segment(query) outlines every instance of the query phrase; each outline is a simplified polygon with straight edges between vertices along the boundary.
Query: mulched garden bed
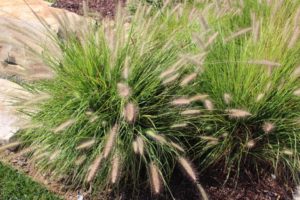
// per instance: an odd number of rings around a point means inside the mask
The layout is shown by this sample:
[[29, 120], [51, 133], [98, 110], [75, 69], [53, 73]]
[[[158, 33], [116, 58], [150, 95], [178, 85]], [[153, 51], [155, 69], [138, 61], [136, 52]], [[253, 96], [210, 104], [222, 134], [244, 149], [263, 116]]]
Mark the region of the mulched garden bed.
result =
[[[292, 192], [295, 185], [289, 184], [283, 184], [283, 182], [272, 177], [270, 173], [265, 173], [261, 172], [260, 178], [248, 178], [252, 175], [242, 175], [236, 184], [236, 180], [232, 179], [227, 180], [227, 184], [223, 185], [225, 178], [220, 172], [214, 171], [207, 171], [204, 176], [200, 177], [200, 181], [208, 194], [210, 200], [288, 200], [292, 199]], [[177, 200], [199, 200], [198, 191], [177, 168], [171, 182], [170, 189], [173, 193], [173, 197]], [[125, 5], [125, 0], [88, 0], [89, 11], [98, 13], [103, 17], [113, 17], [118, 3]], [[52, 5], [55, 7], [66, 9], [81, 15], [83, 14], [82, 4], [82, 0], [58, 0]], [[159, 200], [172, 199], [170, 196], [162, 194], [161, 196], [152, 196], [148, 188], [142, 187], [138, 199], [145, 200], [155, 199]], [[105, 199], [130, 199], [129, 190], [124, 190], [119, 197], [105, 195]], [[103, 194], [98, 194], [94, 199], [103, 199], [104, 198]]]
[[[119, 3], [124, 6], [126, 1], [127, 0], [86, 0], [87, 4], [89, 8], [89, 11], [93, 13], [93, 12], [98, 13], [103, 17], [113, 17], [115, 13], [115, 10]], [[53, 5], [53, 7], [62, 8], [81, 15], [83, 14], [83, 0], [57, 0]]]

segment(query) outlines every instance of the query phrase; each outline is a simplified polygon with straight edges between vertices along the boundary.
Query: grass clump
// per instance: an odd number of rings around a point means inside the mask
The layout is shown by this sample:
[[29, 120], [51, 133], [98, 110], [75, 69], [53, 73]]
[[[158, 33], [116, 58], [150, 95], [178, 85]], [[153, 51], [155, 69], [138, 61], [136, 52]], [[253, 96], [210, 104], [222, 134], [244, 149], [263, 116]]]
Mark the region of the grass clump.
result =
[[186, 134], [181, 129], [187, 125], [184, 116], [180, 115], [183, 109], [190, 101], [180, 95], [187, 83], [182, 84], [183, 78], [191, 71], [196, 71], [184, 58], [183, 54], [186, 50], [194, 48], [189, 40], [179, 38], [178, 34], [188, 34], [190, 27], [185, 23], [177, 23], [173, 19], [174, 12], [165, 16], [152, 12], [152, 7], [139, 6], [136, 13], [129, 22], [120, 11], [117, 15], [115, 21], [108, 26], [95, 24], [75, 33], [67, 30], [61, 30], [58, 35], [52, 35], [53, 41], [57, 46], [54, 52], [45, 50], [44, 54], [45, 60], [57, 74], [54, 80], [42, 81], [27, 88], [39, 97], [27, 102], [25, 111], [31, 118], [31, 124], [18, 135], [25, 146], [30, 146], [35, 149], [31, 157], [42, 170], [51, 172], [53, 176], [66, 176], [68, 181], [75, 186], [84, 186], [93, 185], [97, 190], [110, 186], [123, 187], [132, 184], [134, 188], [145, 181], [144, 174], [147, 173], [154, 194], [160, 193], [162, 189], [168, 182], [175, 164], [179, 158], [185, 160], [184, 170], [189, 164], [186, 160], [184, 143], [180, 139]]
[[197, 122], [198, 131], [201, 135], [193, 151], [197, 154], [199, 165], [206, 169], [210, 167], [218, 167], [225, 164], [222, 168], [228, 175], [233, 171], [237, 176], [241, 172], [245, 172], [245, 168], [250, 169], [254, 172], [259, 172], [263, 169], [269, 168], [273, 173], [282, 178], [291, 178], [298, 181], [299, 159], [299, 116], [300, 112], [298, 87], [299, 83], [298, 73], [300, 64], [299, 54], [300, 50], [299, 35], [299, 3], [295, 1], [279, 1], [274, 4], [268, 4], [264, 2], [252, 1], [245, 4], [240, 14], [225, 13], [221, 20], [212, 22], [212, 28], [219, 34], [204, 62], [205, 70], [202, 76], [197, 79], [196, 91], [208, 96], [194, 107], [202, 110]]

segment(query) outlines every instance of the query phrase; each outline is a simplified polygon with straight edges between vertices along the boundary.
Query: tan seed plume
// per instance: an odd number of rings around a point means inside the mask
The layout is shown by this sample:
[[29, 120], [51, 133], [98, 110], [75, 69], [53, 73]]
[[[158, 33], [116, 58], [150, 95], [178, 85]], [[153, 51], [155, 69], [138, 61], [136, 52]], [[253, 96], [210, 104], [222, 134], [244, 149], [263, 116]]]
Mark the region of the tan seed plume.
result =
[[244, 118], [250, 116], [252, 116], [250, 115], [252, 114], [247, 111], [239, 109], [227, 109], [226, 112], [228, 113], [229, 117], [234, 118]]
[[96, 121], [99, 117], [95, 115], [91, 116], [91, 117], [89, 121], [92, 123]]
[[49, 158], [50, 161], [52, 161], [56, 159], [59, 155], [60, 154], [60, 150], [56, 150], [56, 152], [55, 150]]
[[210, 46], [215, 40], [217, 37], [219, 33], [217, 32], [215, 33], [210, 37], [205, 45], [206, 48]]
[[206, 99], [205, 101], [204, 99], [204, 106], [207, 110], [212, 111], [214, 108], [213, 104], [210, 100]]
[[286, 155], [291, 156], [294, 154], [293, 151], [292, 151], [289, 149], [284, 149], [283, 148], [282, 153]]
[[193, 41], [199, 45], [202, 49], [203, 49], [207, 48], [205, 47], [205, 43], [203, 41], [199, 36], [194, 33], [192, 36], [193, 37]]
[[204, 30], [209, 30], [209, 27], [207, 22], [204, 16], [200, 13], [199, 16], [199, 20], [201, 25]]
[[218, 138], [210, 136], [201, 136], [199, 137], [203, 140], [212, 141], [218, 142], [219, 141]]
[[136, 139], [138, 153], [141, 155], [144, 155], [144, 142], [141, 136], [138, 136]]
[[128, 103], [125, 107], [124, 112], [125, 120], [129, 123], [131, 123], [135, 121], [137, 114], [138, 110], [134, 104], [132, 103]]
[[181, 115], [194, 115], [202, 113], [201, 112], [201, 110], [193, 109], [188, 109], [190, 110], [186, 110], [182, 112], [181, 111]]
[[181, 165], [183, 169], [191, 179], [192, 181], [197, 182], [197, 177], [196, 173], [190, 163], [187, 159], [183, 157], [179, 157], [178, 160], [179, 164]]
[[262, 93], [261, 93], [257, 96], [256, 101], [257, 102], [259, 102], [265, 95]]
[[89, 140], [80, 144], [80, 145], [76, 147], [76, 150], [88, 149], [92, 147], [95, 143], [95, 139], [91, 139], [93, 140]]
[[250, 149], [254, 147], [255, 145], [255, 144], [254, 140], [249, 140], [246, 145], [248, 149], [249, 148]]
[[176, 149], [182, 152], [186, 152], [185, 151], [181, 146], [174, 142], [170, 142], [170, 145], [174, 147]]
[[103, 158], [102, 154], [101, 154], [97, 156], [95, 160], [94, 160], [92, 164], [89, 168], [88, 174], [86, 179], [86, 183], [87, 181], [88, 183], [92, 181], [96, 175], [99, 169], [101, 162]]
[[182, 128], [187, 126], [189, 124], [185, 123], [181, 123], [177, 124], [174, 124], [169, 127], [173, 129], [179, 128]]
[[189, 75], [188, 75], [182, 79], [181, 84], [180, 82], [180, 86], [182, 86], [182, 87], [187, 85], [197, 77], [197, 73], [193, 73]]
[[183, 98], [174, 99], [171, 103], [172, 105], [181, 106], [190, 104], [190, 100], [186, 98], [182, 97]]
[[110, 131], [103, 151], [103, 157], [106, 158], [107, 158], [112, 149], [114, 145], [115, 141], [118, 131], [118, 126], [119, 125], [115, 124]]
[[273, 123], [269, 122], [264, 122], [262, 126], [263, 131], [268, 134], [269, 133], [270, 133], [275, 129], [275, 125]]
[[61, 124], [52, 131], [55, 133], [57, 133], [62, 131], [66, 129], [75, 123], [75, 120], [74, 119], [70, 119]]
[[131, 92], [131, 90], [129, 86], [124, 83], [118, 83], [117, 85], [119, 96], [123, 98], [128, 98], [130, 96]]
[[116, 183], [118, 177], [120, 165], [120, 157], [117, 155], [115, 155], [112, 161], [112, 168], [111, 177], [111, 181], [113, 184]]
[[292, 75], [294, 78], [298, 78], [300, 75], [300, 66], [296, 67], [296, 68], [293, 73]]
[[21, 145], [21, 143], [17, 141], [16, 142], [12, 142], [2, 146], [0, 146], [0, 152], [4, 151], [10, 148], [15, 148]]
[[192, 102], [199, 101], [204, 101], [205, 100], [210, 96], [206, 94], [199, 94], [191, 97], [190, 97], [189, 101]]
[[138, 149], [137, 142], [135, 141], [133, 141], [132, 145], [134, 152], [134, 153], [138, 154]]
[[197, 187], [201, 195], [202, 199], [203, 200], [209, 200], [208, 196], [206, 192], [202, 186], [201, 184], [197, 183]]
[[300, 34], [300, 30], [299, 26], [296, 26], [291, 38], [288, 45], [288, 48], [292, 48], [296, 43], [299, 38]]
[[300, 96], [300, 89], [297, 89], [292, 93], [296, 96]]
[[85, 156], [87, 155], [82, 155], [78, 157], [75, 161], [75, 165], [79, 166], [83, 164], [87, 157]]
[[153, 191], [155, 194], [159, 194], [161, 190], [161, 182], [160, 173], [158, 168], [152, 161], [150, 164], [150, 171], [151, 183], [153, 190]]
[[223, 97], [224, 101], [226, 104], [230, 104], [230, 103], [232, 100], [232, 98], [230, 94], [226, 93], [225, 93]]
[[244, 34], [249, 32], [252, 31], [252, 27], [247, 27], [249, 28], [245, 28], [238, 31], [229, 36], [230, 37], [225, 38], [225, 40], [223, 41], [228, 42], [242, 35], [244, 35]]
[[279, 63], [267, 60], [249, 60], [248, 62], [249, 64], [264, 65], [272, 67], [278, 67], [282, 65]]
[[147, 130], [149, 131], [145, 131], [147, 132], [145, 133], [153, 139], [157, 141], [162, 144], [166, 144], [167, 142], [165, 138], [161, 135], [160, 135], [155, 132], [151, 130]]
[[179, 73], [177, 73], [169, 77], [164, 80], [163, 79], [163, 84], [166, 85], [167, 85], [173, 82], [179, 78]]
[[164, 79], [169, 76], [175, 73], [175, 72], [178, 70], [174, 67], [171, 68], [166, 70], [161, 73], [159, 77], [161, 78], [159, 79]]
[[260, 24], [258, 20], [256, 19], [256, 15], [255, 13], [251, 13], [252, 25], [252, 31], [253, 41], [256, 42], [258, 41], [259, 37], [260, 28]]
[[129, 58], [127, 57], [126, 56], [123, 70], [123, 73], [122, 74], [124, 79], [127, 80], [129, 76]]

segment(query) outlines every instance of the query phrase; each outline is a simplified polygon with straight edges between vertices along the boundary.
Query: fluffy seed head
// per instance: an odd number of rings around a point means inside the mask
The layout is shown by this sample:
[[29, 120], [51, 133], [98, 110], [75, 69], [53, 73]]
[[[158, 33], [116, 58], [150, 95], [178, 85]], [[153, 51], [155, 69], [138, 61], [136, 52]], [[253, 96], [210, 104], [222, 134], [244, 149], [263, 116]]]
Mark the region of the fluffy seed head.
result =
[[197, 177], [196, 173], [193, 168], [189, 161], [185, 158], [183, 157], [179, 157], [178, 160], [179, 164], [181, 165], [183, 169], [191, 179], [192, 181], [197, 182]]
[[292, 93], [296, 96], [300, 96], [300, 89], [297, 89]]
[[115, 155], [112, 161], [112, 168], [111, 177], [111, 181], [113, 184], [116, 183], [119, 172], [120, 164], [120, 157], [117, 155]]
[[87, 181], [88, 183], [92, 181], [96, 175], [99, 169], [101, 162], [103, 158], [102, 154], [98, 155], [89, 168], [88, 174], [86, 179], [86, 183]]
[[55, 133], [57, 133], [62, 131], [66, 129], [75, 123], [75, 120], [74, 119], [70, 119], [61, 124], [52, 131]]
[[300, 66], [296, 67], [296, 68], [293, 73], [292, 76], [296, 78], [298, 78], [300, 75]]
[[192, 36], [195, 43], [199, 44], [199, 46], [203, 49], [205, 49], [205, 45], [203, 41], [198, 35], [194, 34]]
[[300, 30], [299, 26], [296, 26], [291, 38], [288, 45], [288, 48], [292, 48], [296, 43], [300, 35]]
[[224, 101], [226, 104], [230, 104], [230, 103], [232, 100], [231, 95], [227, 93], [225, 93], [223, 97]]
[[203, 140], [212, 141], [218, 142], [219, 141], [218, 138], [210, 136], [201, 136], [199, 137]]
[[217, 37], [219, 33], [217, 32], [213, 34], [208, 40], [205, 46], [206, 48], [212, 44], [215, 40]]
[[197, 73], [194, 73], [190, 74], [183, 78], [180, 84], [180, 86], [184, 87], [185, 86], [195, 79], [197, 77]]
[[250, 116], [252, 116], [250, 115], [252, 114], [247, 111], [239, 109], [227, 109], [226, 111], [228, 114], [230, 118], [244, 118]]
[[56, 152], [55, 150], [49, 158], [50, 161], [52, 161], [56, 159], [59, 155], [60, 154], [60, 150], [56, 150]]
[[94, 115], [92, 116], [91, 116], [89, 121], [92, 123], [96, 121], [98, 118], [98, 116]]
[[116, 123], [111, 130], [110, 130], [107, 141], [106, 142], [103, 152], [103, 157], [106, 158], [107, 158], [110, 152], [114, 145], [115, 141], [118, 131], [118, 126]]
[[283, 148], [282, 153], [286, 155], [291, 156], [294, 154], [293, 151], [292, 151], [289, 149], [284, 149]]
[[178, 124], [174, 124], [171, 126], [169, 127], [173, 129], [180, 128], [187, 127], [188, 124], [186, 123], [182, 123]]
[[186, 152], [185, 151], [181, 146], [174, 142], [170, 142], [171, 147], [172, 146], [178, 150], [182, 152]]
[[93, 140], [89, 140], [80, 144], [80, 145], [76, 147], [76, 150], [88, 149], [92, 147], [95, 143], [95, 139], [91, 139]]
[[275, 125], [273, 123], [269, 122], [264, 122], [264, 124], [262, 126], [263, 131], [268, 134], [269, 133], [270, 133], [275, 129]]
[[85, 156], [87, 155], [82, 155], [78, 157], [75, 161], [75, 165], [79, 166], [83, 164], [87, 157]]
[[260, 93], [260, 95], [259, 93], [256, 99], [256, 102], [258, 102], [264, 97], [264, 93]]
[[135, 153], [137, 154], [138, 152], [138, 148], [136, 140], [135, 142], [134, 140], [132, 144], [134, 152]]
[[208, 24], [206, 20], [202, 14], [200, 12], [199, 18], [200, 24], [201, 24], [203, 29], [206, 30], [210, 29], [209, 28]]
[[190, 100], [186, 98], [182, 97], [183, 98], [174, 99], [171, 103], [172, 105], [181, 106], [190, 104]]
[[153, 191], [155, 194], [159, 194], [161, 190], [161, 182], [160, 173], [158, 167], [152, 162], [151, 162], [149, 167], [150, 169], [150, 173], [151, 183]]
[[250, 64], [263, 65], [264, 65], [272, 67], [278, 67], [282, 65], [279, 63], [267, 60], [251, 60], [247, 62]]
[[132, 103], [128, 103], [125, 107], [124, 110], [124, 114], [125, 118], [128, 123], [133, 123], [135, 120], [137, 116], [138, 110], [136, 106]]
[[245, 28], [238, 31], [234, 33], [225, 39], [225, 42], [229, 42], [229, 41], [238, 37], [239, 36], [251, 31], [252, 29], [252, 27], [247, 27], [249, 28]]
[[199, 114], [202, 112], [200, 110], [194, 109], [190, 109], [186, 110], [182, 112], [181, 111], [181, 115], [194, 115]]
[[213, 104], [210, 100], [206, 99], [205, 101], [204, 99], [204, 106], [207, 110], [212, 111], [214, 108]]
[[247, 148], [251, 149], [252, 148], [256, 145], [255, 144], [254, 140], [249, 140], [246, 144]]
[[173, 68], [170, 68], [162, 72], [159, 77], [161, 78], [159, 79], [164, 79], [169, 76], [175, 73], [177, 70], [175, 67], [171, 67]]
[[167, 85], [173, 82], [179, 78], [179, 73], [177, 73], [169, 77], [164, 80], [163, 79], [163, 84], [166, 85]]
[[136, 140], [137, 144], [138, 151], [140, 155], [144, 155], [144, 142], [141, 136], [138, 136]]
[[207, 99], [208, 97], [208, 95], [206, 94], [200, 94], [190, 97], [189, 101], [191, 102], [198, 101], [203, 101]]
[[208, 196], [206, 192], [202, 186], [202, 185], [198, 183], [197, 186], [198, 189], [201, 195], [203, 200], [209, 200]]
[[119, 96], [123, 98], [128, 98], [130, 96], [131, 92], [131, 90], [129, 86], [124, 83], [119, 83], [117, 84], [118, 92]]
[[156, 141], [162, 144], [166, 144], [167, 142], [165, 138], [161, 135], [157, 134], [155, 131], [151, 130], [147, 130], [146, 133], [146, 134], [152, 138]]

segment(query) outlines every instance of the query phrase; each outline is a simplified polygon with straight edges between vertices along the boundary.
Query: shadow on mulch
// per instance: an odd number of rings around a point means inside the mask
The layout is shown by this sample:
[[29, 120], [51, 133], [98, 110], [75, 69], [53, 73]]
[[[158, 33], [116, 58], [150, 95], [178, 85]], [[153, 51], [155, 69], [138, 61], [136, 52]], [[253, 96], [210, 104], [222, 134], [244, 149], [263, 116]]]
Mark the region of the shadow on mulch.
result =
[[[292, 183], [282, 184], [282, 182], [271, 177], [270, 173], [262, 173], [258, 179], [254, 175], [248, 174], [241, 175], [237, 183], [234, 178], [230, 178], [225, 185], [223, 185], [227, 175], [217, 171], [207, 171], [199, 179], [201, 183], [208, 195], [210, 200], [293, 200], [292, 195], [293, 187]], [[135, 199], [140, 200], [167, 200], [171, 199], [182, 200], [198, 200], [202, 198], [196, 186], [191, 183], [186, 176], [181, 173], [180, 169], [176, 168], [169, 187], [173, 197], [165, 190], [160, 196], [155, 196], [151, 193], [149, 188], [141, 186], [139, 194], [135, 196]], [[110, 197], [114, 199], [131, 200], [131, 192], [124, 190], [119, 197]]]

